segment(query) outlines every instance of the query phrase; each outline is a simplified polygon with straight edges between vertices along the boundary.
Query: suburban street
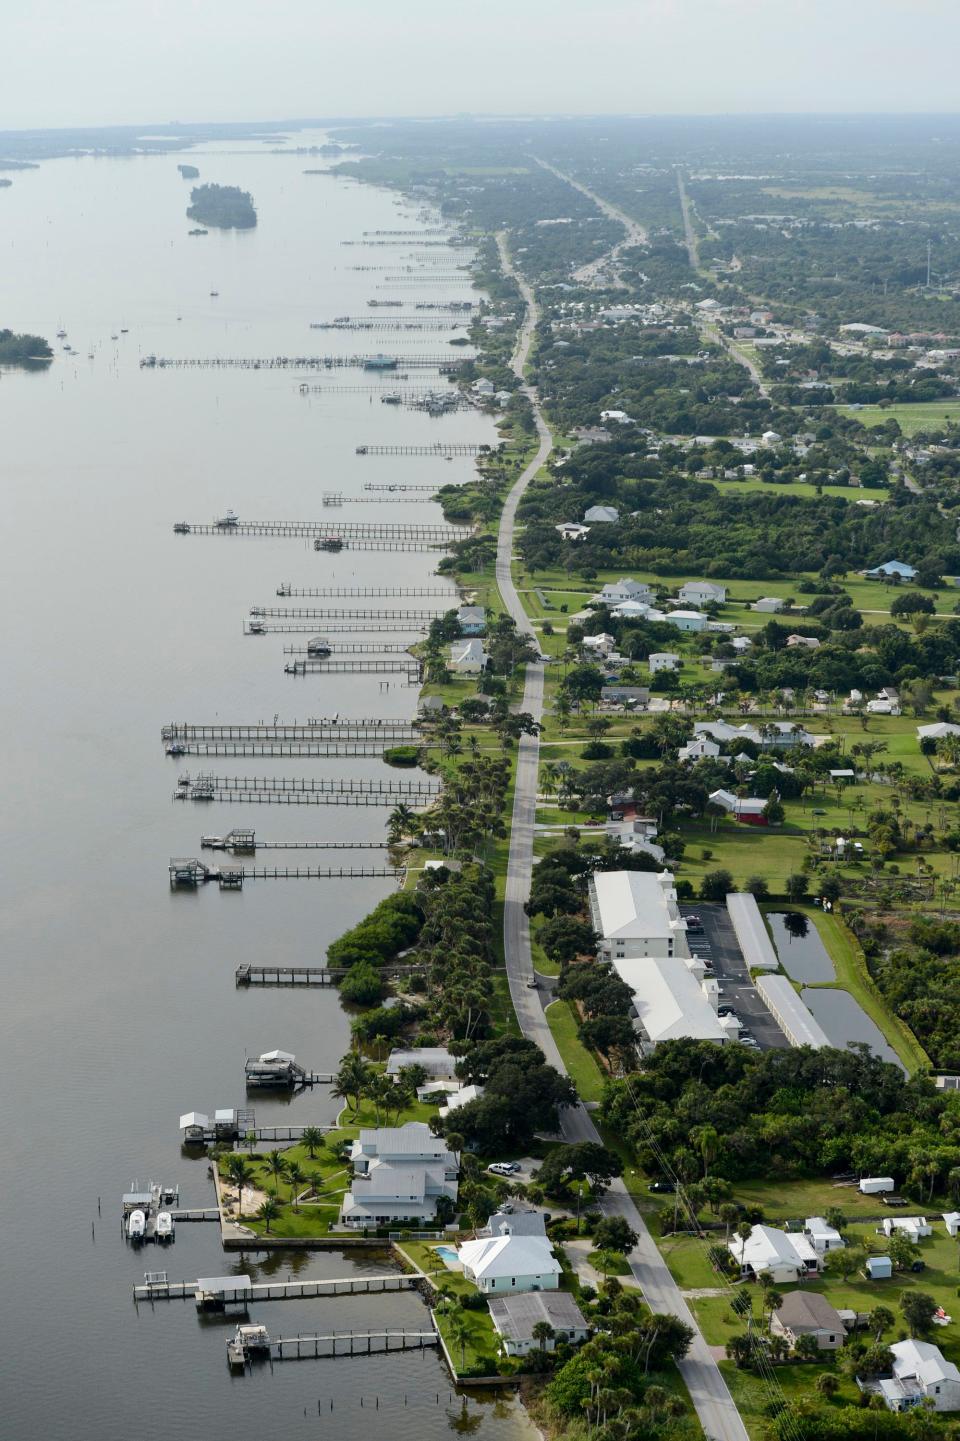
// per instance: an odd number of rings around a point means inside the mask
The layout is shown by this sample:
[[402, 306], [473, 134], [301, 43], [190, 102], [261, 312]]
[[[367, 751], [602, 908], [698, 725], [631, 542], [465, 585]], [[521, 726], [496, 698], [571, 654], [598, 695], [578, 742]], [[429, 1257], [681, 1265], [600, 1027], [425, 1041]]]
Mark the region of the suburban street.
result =
[[[524, 735], [518, 744], [513, 813], [504, 906], [504, 955], [512, 1000], [523, 1034], [538, 1044], [549, 1062], [565, 1075], [566, 1068], [545, 1018], [542, 992], [528, 987], [533, 974], [528, 917], [523, 906], [530, 892], [538, 774], [539, 738]], [[707, 1438], [717, 1441], [748, 1441], [748, 1434], [713, 1355], [623, 1181], [613, 1183], [600, 1205], [605, 1213], [624, 1217], [639, 1238], [627, 1261], [652, 1311], [676, 1315], [695, 1332], [689, 1352], [679, 1368]], [[514, 586], [511, 567], [517, 506], [524, 492], [550, 452], [551, 440], [534, 391], [524, 386], [534, 410], [540, 443], [536, 454], [512, 487], [502, 512], [497, 547], [496, 576], [502, 597], [519, 630], [531, 636], [535, 634]], [[516, 280], [528, 308], [511, 364], [521, 380], [536, 322], [536, 303], [531, 289], [514, 270], [503, 235], [497, 236], [503, 270]], [[562, 1127], [565, 1141], [602, 1141], [586, 1108], [581, 1103], [563, 1113]], [[542, 664], [532, 663], [526, 669], [522, 707], [540, 721], [543, 713], [544, 678]]]
[[590, 284], [599, 281], [604, 272], [609, 268], [613, 283], [619, 286], [622, 282], [615, 272], [615, 263], [624, 249], [647, 243], [647, 230], [624, 211], [560, 170], [541, 160], [537, 160], [538, 164], [591, 200], [604, 215], [624, 226], [626, 234], [613, 248], [574, 272], [573, 279], [580, 283]]

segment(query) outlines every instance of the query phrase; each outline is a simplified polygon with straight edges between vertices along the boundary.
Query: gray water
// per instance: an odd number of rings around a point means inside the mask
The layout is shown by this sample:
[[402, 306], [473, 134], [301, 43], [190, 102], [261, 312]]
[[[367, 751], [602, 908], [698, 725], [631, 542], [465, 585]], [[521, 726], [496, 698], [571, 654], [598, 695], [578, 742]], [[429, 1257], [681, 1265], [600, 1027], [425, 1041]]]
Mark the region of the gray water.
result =
[[849, 992], [837, 989], [824, 988], [820, 989], [807, 989], [801, 992], [801, 998], [812, 1012], [834, 1046], [844, 1048], [850, 1043], [865, 1043], [874, 1055], [903, 1069], [902, 1063], [879, 1029]]
[[818, 983], [833, 980], [836, 974], [833, 962], [823, 943], [815, 924], [801, 912], [777, 913], [767, 912], [766, 917], [777, 954], [786, 972], [795, 980]]
[[[335, 1424], [342, 1437], [435, 1437], [464, 1423], [444, 1369], [435, 1355], [290, 1363], [231, 1380], [225, 1365], [226, 1325], [199, 1321], [190, 1303], [133, 1308], [130, 1286], [161, 1264], [176, 1279], [237, 1269], [308, 1275], [347, 1274], [357, 1262], [331, 1254], [275, 1253], [260, 1266], [223, 1256], [214, 1225], [182, 1226], [165, 1257], [129, 1250], [120, 1239], [119, 1198], [133, 1178], [179, 1182], [185, 1204], [211, 1204], [207, 1162], [181, 1154], [178, 1115], [242, 1102], [244, 1055], [280, 1045], [316, 1069], [334, 1067], [350, 1036], [335, 993], [234, 989], [235, 966], [268, 958], [286, 964], [320, 963], [327, 944], [390, 890], [390, 881], [257, 882], [238, 894], [170, 894], [167, 858], [197, 853], [200, 833], [253, 824], [262, 840], [383, 838], [384, 809], [173, 804], [177, 772], [205, 766], [165, 759], [158, 734], [163, 722], [415, 713], [416, 690], [372, 676], [296, 679], [283, 675], [283, 636], [245, 638], [241, 621], [251, 605], [275, 603], [276, 585], [427, 583], [436, 557], [347, 552], [321, 556], [300, 541], [174, 537], [174, 520], [208, 521], [231, 506], [245, 518], [319, 518], [324, 488], [360, 495], [363, 480], [463, 481], [473, 464], [356, 457], [357, 443], [494, 439], [491, 422], [474, 413], [436, 420], [353, 393], [303, 397], [293, 373], [140, 370], [139, 356], [267, 355], [440, 348], [447, 337], [310, 333], [308, 321], [364, 313], [383, 276], [345, 267], [401, 258], [403, 251], [340, 246], [366, 229], [414, 226], [416, 210], [389, 193], [303, 172], [316, 159], [267, 155], [251, 145], [195, 152], [203, 178], [251, 189], [261, 215], [256, 231], [187, 237], [188, 189], [171, 158], [57, 160], [19, 175], [0, 196], [0, 324], [51, 338], [62, 323], [76, 351], [40, 373], [0, 372], [4, 523], [0, 540], [4, 612], [0, 1065], [3, 1074], [1, 1387], [5, 1435], [38, 1441], [312, 1435]], [[394, 1297], [262, 1305], [258, 1316], [277, 1334], [423, 1320], [419, 1299]], [[210, 764], [219, 774], [387, 775], [378, 759], [235, 759]], [[260, 1121], [331, 1121], [337, 1106], [324, 1090], [289, 1101], [256, 1099]], [[512, 1403], [468, 1402], [490, 1438], [513, 1441], [527, 1425]], [[441, 520], [438, 506], [387, 503], [326, 512], [333, 519]], [[327, 386], [361, 382], [360, 371], [340, 370], [309, 378]], [[276, 858], [322, 863], [323, 852]]]

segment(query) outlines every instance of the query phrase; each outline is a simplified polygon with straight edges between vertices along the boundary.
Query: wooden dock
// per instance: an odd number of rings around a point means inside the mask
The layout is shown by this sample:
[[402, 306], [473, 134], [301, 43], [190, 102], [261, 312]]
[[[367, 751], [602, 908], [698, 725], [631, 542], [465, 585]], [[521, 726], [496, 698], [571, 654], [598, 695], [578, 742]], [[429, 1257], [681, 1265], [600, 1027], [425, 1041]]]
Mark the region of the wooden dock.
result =
[[[388, 1273], [379, 1275], [280, 1281], [242, 1284], [243, 1278], [237, 1277], [237, 1299], [259, 1302], [409, 1291], [415, 1288], [420, 1278], [417, 1274]], [[198, 1298], [199, 1281], [175, 1281], [163, 1280], [133, 1286], [134, 1302]]]
[[[297, 966], [284, 966], [269, 964], [247, 964], [236, 967], [234, 983], [238, 986], [285, 986], [320, 987], [334, 985], [348, 973], [348, 968]], [[377, 967], [383, 979], [400, 979], [417, 974], [423, 974], [427, 966], [414, 965]]]
[[285, 673], [296, 676], [331, 674], [355, 674], [404, 675], [406, 685], [420, 685], [422, 681], [422, 664], [418, 661], [403, 662], [399, 658], [394, 660], [361, 659], [350, 661], [316, 661], [304, 660], [291, 662], [284, 667]]
[[177, 534], [232, 536], [333, 537], [349, 540], [369, 538], [408, 541], [454, 542], [470, 538], [474, 533], [474, 527], [427, 523], [399, 523], [375, 521], [284, 520], [276, 521], [238, 521], [226, 525], [216, 521], [208, 523], [178, 522], [174, 528]]
[[[181, 743], [177, 754], [209, 757], [274, 757], [307, 758], [379, 756], [392, 742], [383, 738], [378, 739], [305, 741], [301, 742], [271, 741], [210, 741]], [[305, 648], [285, 648], [285, 653], [306, 654]], [[384, 647], [370, 647], [380, 652]]]
[[487, 444], [473, 444], [461, 442], [438, 442], [428, 445], [358, 445], [355, 450], [356, 455], [385, 456], [416, 456], [448, 459], [455, 456], [472, 457], [496, 454], [495, 448]]
[[411, 722], [373, 717], [351, 717], [312, 718], [302, 722], [250, 723], [170, 723], [162, 727], [161, 738], [164, 742], [226, 739], [285, 740], [310, 740], [329, 735], [344, 739], [356, 739], [374, 737], [393, 741], [417, 738], [418, 730]]
[[[331, 587], [295, 587], [290, 583], [281, 583], [276, 590], [276, 596], [283, 598], [327, 598], [350, 599], [399, 598], [438, 598], [447, 601], [452, 608], [459, 603], [458, 591], [447, 588], [407, 586]], [[389, 489], [390, 487], [365, 485], [364, 489]], [[432, 487], [405, 487], [412, 489], [432, 490]]]
[[365, 778], [311, 778], [278, 776], [262, 777], [234, 777], [200, 774], [194, 777], [186, 776], [180, 778], [177, 792], [184, 792], [189, 799], [212, 799], [214, 791], [222, 798], [232, 794], [255, 795], [279, 794], [283, 795], [373, 797], [379, 802], [393, 805], [402, 801], [414, 804], [427, 804], [439, 796], [439, 785], [431, 780]]
[[226, 868], [208, 865], [196, 858], [172, 858], [168, 866], [170, 885], [172, 889], [190, 889], [216, 881], [221, 888], [240, 889], [246, 881], [288, 879], [304, 879], [315, 880], [372, 878], [393, 879], [402, 882], [406, 873], [405, 868], [355, 866], [334, 868], [314, 867], [289, 867], [243, 866]]
[[[369, 623], [357, 620], [331, 623], [324, 621], [323, 630], [327, 635], [359, 635], [382, 634], [405, 635], [415, 637], [427, 634], [426, 622], [408, 622], [394, 624], [372, 618]], [[314, 634], [318, 628], [317, 622], [296, 622], [259, 620], [254, 623], [247, 622], [244, 626], [244, 634], [252, 636], [272, 634]]]
[[396, 483], [384, 483], [364, 482], [363, 489], [367, 491], [391, 492], [396, 491], [417, 491], [435, 494], [437, 490], [437, 485], [427, 485]]
[[439, 1346], [439, 1336], [435, 1331], [391, 1330], [374, 1332], [336, 1332], [325, 1335], [300, 1335], [290, 1338], [280, 1338], [270, 1343], [270, 1357], [276, 1361], [300, 1359], [342, 1358], [348, 1356], [365, 1356], [399, 1351], [420, 1350]]
[[[354, 643], [342, 644], [338, 643], [331, 648], [334, 658], [341, 656], [368, 655], [410, 655], [410, 643], [396, 642], [381, 642], [379, 643]], [[315, 652], [306, 646], [283, 646], [283, 653], [293, 655], [316, 656]]]
[[250, 612], [253, 619], [304, 619], [316, 621], [337, 620], [362, 620], [375, 621], [379, 624], [392, 621], [413, 621], [427, 623], [442, 616], [444, 612], [437, 608], [366, 608], [348, 607], [342, 608], [290, 606], [252, 606]]
[[389, 369], [394, 372], [401, 368], [420, 369], [435, 369], [452, 373], [464, 363], [465, 357], [455, 358], [448, 352], [443, 354], [407, 354], [392, 358], [392, 367], [380, 366], [382, 357], [375, 354], [282, 356], [272, 357], [188, 357], [176, 358], [148, 356], [140, 360], [141, 369], [206, 369], [263, 371], [305, 370], [375, 367], [383, 372]]

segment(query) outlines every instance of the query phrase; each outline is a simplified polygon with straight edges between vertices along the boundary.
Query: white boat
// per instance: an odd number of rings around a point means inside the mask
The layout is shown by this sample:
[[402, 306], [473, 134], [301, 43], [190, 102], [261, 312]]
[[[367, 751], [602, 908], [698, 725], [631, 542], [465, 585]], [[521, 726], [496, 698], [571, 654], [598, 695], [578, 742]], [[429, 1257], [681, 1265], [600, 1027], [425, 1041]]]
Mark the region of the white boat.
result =
[[67, 334], [66, 330], [61, 327], [57, 330], [56, 335], [57, 339], [62, 339], [66, 338]]
[[156, 1236], [158, 1241], [165, 1241], [173, 1239], [173, 1217], [169, 1211], [164, 1210], [159, 1212], [157, 1216], [156, 1229]]
[[146, 1220], [144, 1211], [140, 1209], [135, 1209], [130, 1213], [127, 1223], [127, 1236], [130, 1241], [138, 1241], [143, 1239], [145, 1230]]

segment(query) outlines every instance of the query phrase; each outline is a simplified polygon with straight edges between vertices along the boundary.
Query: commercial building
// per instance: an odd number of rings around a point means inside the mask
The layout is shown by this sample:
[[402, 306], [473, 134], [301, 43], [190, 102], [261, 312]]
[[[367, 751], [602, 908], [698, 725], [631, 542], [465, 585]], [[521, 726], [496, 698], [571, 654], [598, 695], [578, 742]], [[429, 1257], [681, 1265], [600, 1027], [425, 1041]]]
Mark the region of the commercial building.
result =
[[779, 960], [755, 898], [751, 893], [730, 893], [726, 899], [727, 910], [742, 954], [748, 970], [779, 971]]
[[831, 1042], [810, 1011], [804, 1004], [785, 975], [760, 975], [756, 981], [756, 989], [790, 1043], [795, 1046], [829, 1047]]
[[633, 993], [634, 1022], [643, 1049], [650, 1049], [667, 1040], [691, 1039], [722, 1044], [735, 1037], [735, 1024], [729, 1027], [717, 1015], [718, 987], [716, 981], [703, 979], [702, 963], [680, 957], [650, 957], [639, 959], [614, 959], [614, 968]]

